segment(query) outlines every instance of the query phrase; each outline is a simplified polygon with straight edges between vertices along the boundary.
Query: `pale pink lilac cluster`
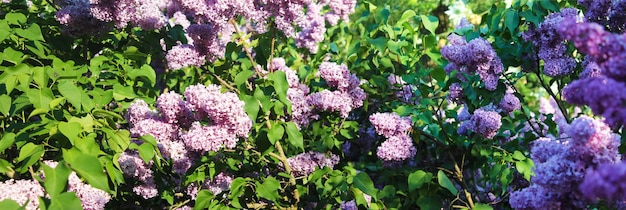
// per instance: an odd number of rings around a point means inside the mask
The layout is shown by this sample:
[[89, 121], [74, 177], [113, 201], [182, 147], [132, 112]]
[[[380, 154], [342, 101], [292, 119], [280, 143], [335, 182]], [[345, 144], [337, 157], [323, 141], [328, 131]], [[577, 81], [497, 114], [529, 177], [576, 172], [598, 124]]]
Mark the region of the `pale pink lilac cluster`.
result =
[[32, 179], [26, 180], [21, 180], [9, 179], [3, 182], [0, 182], [0, 200], [10, 199], [15, 201], [19, 204], [23, 206], [28, 210], [35, 210], [39, 209], [39, 197], [44, 197], [45, 195], [44, 188], [36, 181]]
[[412, 122], [410, 117], [401, 117], [395, 113], [376, 113], [369, 116], [369, 120], [375, 129], [377, 134], [384, 136], [386, 139], [377, 149], [376, 155], [387, 165], [398, 165], [396, 163], [400, 163], [413, 158], [417, 151], [410, 136], [407, 134], [412, 127]]
[[572, 73], [576, 66], [576, 62], [568, 53], [564, 38], [558, 31], [559, 26], [565, 21], [570, 20], [576, 20], [578, 17], [578, 11], [573, 8], [566, 8], [559, 12], [548, 15], [545, 20], [536, 27], [522, 33], [522, 37], [527, 41], [530, 41], [539, 48], [538, 53], [538, 57], [544, 61], [544, 74], [552, 77], [563, 76]]
[[[483, 82], [486, 89], [493, 91], [497, 88], [500, 75], [502, 74], [504, 68], [500, 59], [488, 41], [481, 37], [475, 38], [468, 42], [463, 37], [456, 34], [450, 34], [448, 37], [449, 44], [441, 48], [441, 53], [444, 58], [450, 62], [445, 66], [445, 70], [449, 75], [453, 70], [457, 70], [461, 73], [472, 74], [478, 74]], [[465, 80], [462, 75], [457, 75], [461, 80]]]
[[491, 139], [497, 134], [497, 132], [502, 124], [500, 114], [496, 111], [490, 106], [487, 106], [480, 109], [475, 110], [473, 114], [469, 115], [469, 111], [468, 113], [462, 112], [464, 114], [458, 117], [460, 124], [457, 131], [458, 135], [467, 135], [470, 131], [475, 133], [479, 135], [484, 138]]
[[166, 57], [168, 68], [170, 70], [177, 70], [186, 67], [190, 67], [192, 66], [199, 67], [203, 65], [205, 61], [204, 57], [200, 55], [192, 45], [179, 45], [173, 47], [167, 52]]
[[[193, 85], [186, 88], [184, 97], [174, 92], [164, 93], [156, 100], [156, 111], [149, 108], [145, 102], [138, 100], [132, 104], [128, 110], [126, 117], [130, 125], [131, 136], [136, 137], [150, 134], [156, 138], [158, 148], [166, 159], [171, 160], [173, 170], [179, 174], [184, 174], [201, 154], [208, 151], [219, 151], [223, 148], [233, 149], [240, 138], [247, 138], [253, 122], [244, 111], [244, 104], [235, 93], [227, 92], [222, 93], [220, 85]], [[135, 187], [134, 191], [145, 198], [149, 198], [157, 195], [156, 186], [151, 176], [150, 165], [143, 164], [135, 152], [126, 155], [120, 162], [128, 162], [125, 174], [143, 183]]]
[[619, 137], [611, 132], [610, 128], [600, 120], [596, 120], [582, 115], [571, 123], [560, 139], [548, 138], [541, 138], [533, 142], [531, 149], [531, 157], [535, 165], [534, 170], [535, 174], [531, 179], [531, 186], [512, 193], [509, 202], [514, 209], [545, 209], [549, 207], [556, 207], [560, 209], [577, 209], [582, 208], [595, 201], [584, 199], [585, 188], [582, 184], [586, 174], [588, 175], [600, 165], [617, 163], [620, 159], [617, 148], [620, 144]]
[[[75, 192], [76, 196], [80, 199], [83, 209], [88, 210], [100, 210], [104, 209], [105, 205], [111, 200], [111, 196], [109, 194], [102, 190], [95, 188], [90, 185], [85, 183], [77, 176], [76, 172], [71, 172], [68, 178], [68, 192]], [[55, 169], [59, 162], [53, 161], [44, 161], [45, 164]]]
[[402, 77], [392, 74], [387, 78], [387, 79], [390, 84], [392, 85], [392, 89], [396, 91], [395, 94], [396, 98], [400, 99], [402, 102], [409, 103], [416, 103], [418, 99], [415, 99], [415, 95], [414, 92], [417, 88], [414, 85], [408, 84], [402, 79]]
[[329, 62], [323, 62], [320, 66], [317, 74], [326, 81], [327, 85], [337, 90], [325, 90], [310, 94], [307, 100], [307, 102], [318, 110], [322, 111], [339, 112], [342, 117], [347, 117], [351, 110], [361, 107], [366, 97], [364, 90], [360, 86], [360, 81], [355, 74], [351, 74], [347, 67], [344, 64], [340, 65]]
[[331, 153], [331, 154], [320, 153], [320, 152], [309, 151], [309, 152], [299, 154], [295, 156], [288, 158], [287, 161], [291, 169], [294, 176], [306, 176], [314, 172], [316, 168], [320, 168], [327, 167], [332, 168], [339, 162], [340, 158], [336, 155]]
[[223, 172], [218, 173], [212, 180], [208, 178], [203, 182], [202, 186], [198, 187], [196, 183], [193, 183], [189, 185], [186, 192], [195, 200], [197, 196], [198, 191], [202, 189], [206, 189], [212, 192], [213, 195], [217, 195], [225, 191], [230, 189], [230, 186], [234, 179], [234, 176], [228, 174]]

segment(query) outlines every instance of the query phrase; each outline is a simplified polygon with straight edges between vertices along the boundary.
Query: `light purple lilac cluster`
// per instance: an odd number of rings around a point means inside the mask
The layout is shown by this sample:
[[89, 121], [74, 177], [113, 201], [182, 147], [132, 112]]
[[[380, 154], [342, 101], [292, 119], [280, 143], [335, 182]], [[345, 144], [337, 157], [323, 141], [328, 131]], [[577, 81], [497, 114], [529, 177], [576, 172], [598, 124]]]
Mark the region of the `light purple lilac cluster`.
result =
[[502, 124], [500, 115], [493, 106], [487, 106], [476, 110], [471, 115], [465, 106], [457, 118], [460, 122], [457, 132], [460, 135], [467, 135], [470, 131], [479, 134], [482, 138], [492, 139], [496, 134]]
[[392, 74], [387, 78], [387, 79], [390, 84], [392, 85], [392, 89], [396, 91], [395, 94], [396, 98], [400, 99], [400, 101], [407, 103], [417, 103], [417, 99], [413, 98], [415, 97], [414, 91], [417, 89], [414, 85], [408, 84], [402, 79], [402, 77]]
[[[223, 148], [233, 149], [240, 138], [247, 138], [253, 122], [244, 111], [244, 104], [235, 93], [227, 92], [222, 93], [219, 85], [194, 85], [186, 88], [184, 97], [174, 92], [164, 93], [156, 100], [156, 110], [152, 110], [144, 101], [138, 100], [131, 104], [127, 112], [126, 118], [130, 125], [130, 131], [133, 138], [149, 134], [155, 137], [159, 149], [164, 157], [172, 161], [174, 171], [179, 174], [184, 174], [191, 166], [195, 160], [205, 152], [210, 151], [219, 151]], [[134, 188], [134, 192], [147, 198], [156, 196], [157, 192], [150, 171], [150, 164], [143, 163], [135, 153], [130, 153], [118, 162], [127, 161], [125, 174], [145, 183]]]
[[549, 138], [541, 138], [536, 140], [531, 147], [531, 157], [535, 165], [535, 175], [531, 179], [532, 183], [530, 187], [512, 193], [509, 202], [514, 209], [545, 209], [550, 206], [560, 209], [576, 209], [583, 208], [593, 201], [584, 199], [582, 186], [585, 174], [604, 164], [612, 164], [620, 160], [617, 148], [620, 144], [619, 137], [611, 132], [610, 128], [600, 120], [597, 120], [584, 116], [575, 119], [567, 128], [560, 140]]
[[568, 102], [578, 105], [588, 105], [595, 114], [604, 116], [608, 124], [615, 125], [626, 125], [626, 110], [623, 105], [626, 100], [626, 93], [619, 91], [626, 87], [626, 44], [626, 37], [622, 34], [615, 34], [604, 30], [603, 26], [596, 23], [580, 22], [574, 19], [564, 21], [561, 25], [559, 32], [564, 37], [569, 40], [577, 47], [579, 51], [586, 54], [583, 65], [585, 69], [581, 74], [580, 79], [574, 81], [564, 88], [563, 95]]
[[336, 90], [331, 91], [327, 90], [310, 94], [307, 99], [307, 102], [316, 109], [322, 111], [339, 112], [342, 117], [347, 117], [351, 110], [361, 107], [366, 97], [364, 90], [360, 86], [360, 81], [355, 74], [351, 74], [346, 65], [340, 65], [329, 62], [323, 62], [319, 67], [317, 75], [324, 79], [326, 81], [327, 85]]
[[320, 152], [309, 151], [309, 152], [299, 154], [295, 156], [288, 158], [287, 161], [291, 169], [294, 176], [306, 176], [310, 174], [316, 170], [316, 168], [320, 168], [327, 167], [332, 168], [339, 162], [340, 158], [336, 155], [331, 153], [331, 154], [320, 153]]
[[571, 56], [567, 54], [567, 47], [564, 42], [564, 38], [558, 31], [559, 26], [565, 21], [570, 20], [576, 20], [578, 17], [578, 11], [573, 8], [566, 8], [558, 12], [548, 15], [545, 20], [536, 27], [522, 33], [522, 37], [527, 41], [530, 41], [539, 48], [538, 57], [544, 61], [544, 74], [553, 77], [561, 76], [571, 74], [576, 66], [576, 62]]
[[195, 182], [189, 185], [186, 192], [195, 200], [197, 196], [198, 191], [204, 189], [211, 191], [213, 195], [217, 195], [231, 188], [230, 186], [234, 179], [234, 176], [228, 174], [223, 172], [221, 172], [212, 179], [207, 178], [199, 188]]
[[[80, 199], [83, 209], [88, 210], [100, 210], [104, 209], [105, 205], [111, 200], [111, 196], [109, 194], [102, 190], [95, 188], [90, 185], [85, 183], [77, 176], [76, 172], [71, 172], [68, 178], [68, 192], [75, 192], [76, 196]], [[59, 162], [51, 161], [44, 161], [45, 164], [55, 169]]]
[[401, 117], [395, 113], [377, 113], [370, 115], [369, 119], [375, 129], [377, 134], [384, 136], [386, 139], [377, 149], [377, 156], [383, 161], [385, 165], [398, 165], [394, 163], [400, 163], [412, 159], [415, 155], [417, 150], [416, 149], [411, 138], [408, 133], [412, 126], [412, 122], [410, 117]]
[[195, 48], [192, 45], [185, 44], [181, 45], [175, 46], [167, 52], [165, 59], [166, 58], [169, 70], [177, 70], [182, 68], [187, 67], [193, 66], [198, 67], [202, 66], [204, 64], [205, 60]]
[[28, 180], [20, 180], [10, 179], [0, 183], [0, 200], [10, 199], [15, 201], [26, 208], [28, 210], [35, 210], [39, 209], [39, 197], [44, 197], [45, 195], [44, 188], [36, 181], [32, 179]]
[[510, 113], [521, 108], [521, 104], [519, 98], [516, 97], [511, 89], [509, 89], [498, 104], [498, 107], [505, 113]]
[[[497, 88], [500, 74], [503, 72], [503, 66], [501, 61], [489, 42], [482, 37], [476, 38], [468, 42], [463, 37], [456, 34], [450, 34], [448, 37], [449, 44], [441, 48], [441, 53], [444, 58], [450, 62], [445, 66], [445, 70], [449, 75], [453, 70], [457, 70], [462, 73], [473, 74], [478, 74], [484, 83], [486, 89], [493, 91]], [[461, 80], [465, 80], [462, 75], [458, 75]]]

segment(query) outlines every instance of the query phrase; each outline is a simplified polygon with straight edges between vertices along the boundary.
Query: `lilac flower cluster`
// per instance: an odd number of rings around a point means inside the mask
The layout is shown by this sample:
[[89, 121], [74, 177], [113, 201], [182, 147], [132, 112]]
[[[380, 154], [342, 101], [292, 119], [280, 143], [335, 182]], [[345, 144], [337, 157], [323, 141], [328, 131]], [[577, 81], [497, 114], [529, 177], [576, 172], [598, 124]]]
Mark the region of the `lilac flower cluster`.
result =
[[482, 138], [492, 139], [496, 135], [498, 130], [502, 124], [500, 115], [496, 110], [495, 112], [491, 106], [487, 106], [480, 109], [475, 110], [471, 116], [467, 110], [461, 112], [458, 117], [460, 124], [457, 133], [460, 135], [467, 135], [469, 131], [479, 134]]
[[447, 99], [451, 102], [458, 103], [462, 102], [464, 95], [462, 87], [463, 86], [459, 83], [452, 83], [449, 87], [449, 94], [448, 92]]
[[449, 74], [454, 70], [458, 70], [459, 72], [471, 74], [477, 73], [485, 84], [485, 88], [492, 91], [496, 89], [500, 75], [503, 71], [503, 66], [501, 61], [489, 42], [483, 38], [480, 37], [467, 42], [464, 37], [454, 34], [450, 34], [448, 37], [449, 45], [442, 47], [441, 52], [442, 56], [450, 62], [445, 68], [446, 72]]
[[505, 93], [505, 94], [499, 103], [498, 106], [502, 111], [506, 113], [510, 113], [521, 108], [520, 99], [515, 96], [511, 90], [510, 90]]
[[289, 68], [283, 58], [274, 58], [269, 65], [268, 68], [270, 71], [277, 70], [285, 72], [287, 80], [289, 84], [289, 88], [287, 91], [287, 97], [290, 101], [292, 105], [292, 109], [291, 120], [296, 123], [300, 127], [307, 126], [312, 119], [317, 119], [318, 116], [313, 113], [311, 106], [307, 101], [308, 95], [310, 91], [309, 87], [302, 83], [300, 83], [298, 76], [295, 71]]
[[[111, 200], [111, 196], [109, 194], [102, 190], [95, 188], [90, 185], [85, 183], [77, 176], [76, 172], [71, 172], [68, 178], [68, 192], [75, 192], [77, 197], [81, 200], [82, 207], [86, 210], [100, 210], [104, 209], [105, 205]], [[45, 164], [55, 169], [59, 162], [51, 161], [44, 161]]]
[[412, 127], [412, 122], [410, 117], [401, 117], [395, 113], [377, 113], [370, 115], [369, 119], [375, 129], [377, 134], [381, 135], [388, 139], [377, 148], [377, 156], [387, 165], [395, 165], [392, 163], [399, 163], [410, 159], [414, 157], [417, 151], [413, 144], [413, 141], [408, 134], [409, 131]]
[[287, 161], [291, 169], [294, 176], [305, 176], [310, 174], [315, 171], [316, 168], [322, 168], [326, 166], [332, 169], [339, 161], [339, 156], [332, 153], [328, 155], [324, 153], [310, 151], [305, 153], [304, 153], [288, 158]]
[[584, 179], [578, 188], [586, 198], [594, 201], [598, 199], [602, 199], [610, 201], [622, 201], [626, 200], [626, 183], [623, 181], [626, 177], [626, 162], [621, 162], [614, 164], [603, 164], [599, 166], [595, 170], [591, 170], [585, 175]]
[[417, 99], [414, 99], [415, 95], [414, 92], [417, 88], [413, 85], [408, 84], [399, 76], [392, 74], [387, 78], [387, 79], [390, 84], [392, 85], [392, 89], [396, 91], [395, 96], [403, 102], [408, 103], [416, 103]]
[[567, 47], [564, 42], [564, 38], [558, 33], [558, 29], [561, 23], [568, 20], [576, 20], [578, 16], [577, 10], [572, 8], [566, 8], [559, 12], [548, 15], [544, 21], [536, 28], [531, 29], [523, 33], [522, 36], [526, 41], [530, 41], [539, 48], [538, 57], [544, 61], [544, 73], [549, 76], [553, 77], [567, 75], [573, 72], [573, 70], [576, 66], [576, 62], [571, 56], [567, 55]]
[[168, 51], [166, 57], [169, 70], [177, 70], [186, 67], [192, 66], [199, 67], [204, 64], [205, 60], [200, 54], [200, 53], [196, 51], [192, 45], [179, 45], [173, 47]]
[[342, 117], [347, 117], [350, 111], [363, 105], [366, 95], [363, 89], [359, 87], [360, 81], [355, 74], [350, 74], [350, 72], [346, 66], [324, 61], [319, 67], [318, 76], [321, 76], [331, 88], [337, 89], [333, 91], [327, 90], [310, 94], [306, 101], [318, 110], [331, 112], [338, 111]]
[[100, 34], [104, 32], [108, 29], [105, 22], [94, 17], [90, 10], [90, 1], [86, 0], [66, 0], [61, 2], [62, 8], [56, 12], [55, 17], [60, 24], [64, 26], [61, 32], [67, 35], [75, 37], [86, 35], [93, 35]]
[[27, 210], [35, 210], [39, 209], [39, 197], [43, 197], [45, 194], [44, 189], [37, 181], [33, 180], [18, 180], [10, 179], [0, 183], [0, 200], [10, 199], [15, 201], [21, 205], [26, 207]]
[[622, 33], [626, 28], [626, 16], [624, 12], [626, 8], [626, 2], [622, 1], [600, 0], [578, 0], [578, 3], [586, 8], [585, 15], [585, 20], [589, 22], [593, 22], [604, 25], [609, 26], [607, 27], [611, 32]]
[[618, 136], [612, 133], [609, 127], [601, 121], [584, 116], [574, 119], [564, 133], [563, 140], [556, 140], [552, 138], [540, 138], [533, 143], [531, 150], [531, 157], [536, 166], [534, 170], [535, 174], [531, 179], [532, 183], [530, 187], [512, 193], [509, 202], [514, 209], [544, 209], [548, 207], [556, 207], [564, 209], [582, 208], [588, 204], [588, 200], [583, 199], [583, 187], [582, 183], [586, 173], [588, 173], [598, 166], [619, 161], [617, 148], [620, 144]]
[[212, 195], [217, 195], [224, 191], [228, 190], [229, 189], [231, 184], [234, 179], [234, 176], [227, 174], [223, 172], [221, 172], [218, 174], [212, 179], [207, 178], [204, 182], [200, 188], [194, 183], [190, 184], [187, 189], [187, 194], [191, 196], [193, 198], [191, 199], [196, 199], [198, 191], [201, 189], [206, 189], [212, 192], [214, 194]]
[[[253, 122], [244, 111], [244, 104], [235, 93], [221, 92], [221, 87], [216, 85], [194, 85], [186, 88], [184, 95], [185, 101], [182, 96], [174, 92], [165, 93], [158, 97], [156, 103], [157, 111], [150, 109], [146, 103], [140, 100], [133, 103], [128, 110], [126, 117], [131, 127], [130, 131], [132, 136], [136, 137], [149, 134], [155, 137], [159, 149], [164, 157], [172, 161], [174, 171], [179, 174], [184, 174], [201, 154], [208, 151], [218, 151], [223, 148], [234, 148], [239, 138], [247, 138]], [[150, 169], [150, 164], [143, 163], [135, 153], [129, 153], [118, 161], [127, 168], [123, 173], [143, 183], [133, 189], [136, 193], [146, 198], [152, 197], [157, 195], [156, 187]]]

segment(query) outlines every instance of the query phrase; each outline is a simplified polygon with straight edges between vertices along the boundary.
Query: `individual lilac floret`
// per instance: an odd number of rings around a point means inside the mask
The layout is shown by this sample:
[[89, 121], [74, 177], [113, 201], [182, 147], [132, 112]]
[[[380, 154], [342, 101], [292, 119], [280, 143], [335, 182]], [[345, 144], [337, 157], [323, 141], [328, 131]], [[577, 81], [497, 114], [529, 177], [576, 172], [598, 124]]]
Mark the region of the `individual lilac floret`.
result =
[[580, 182], [579, 189], [586, 198], [591, 200], [604, 199], [610, 201], [622, 201], [626, 200], [626, 184], [623, 179], [626, 179], [626, 162], [621, 162], [616, 164], [611, 164], [609, 163], [598, 166], [596, 170], [590, 170], [586, 175], [581, 184]]
[[167, 53], [166, 58], [169, 70], [176, 70], [187, 67], [193, 66], [198, 67], [202, 66], [205, 62], [205, 57], [201, 55], [196, 50], [193, 46], [189, 45], [179, 45], [172, 47]]
[[39, 197], [45, 196], [44, 188], [35, 180], [18, 180], [10, 179], [0, 183], [0, 200], [9, 199], [13, 200], [20, 204], [20, 205], [25, 206], [27, 210], [34, 210], [39, 209]]
[[502, 124], [501, 120], [501, 116], [497, 112], [493, 111], [487, 111], [478, 109], [474, 111], [474, 112], [470, 120], [471, 122], [471, 130], [476, 133], [485, 138], [490, 139], [496, 135], [498, 130]]
[[450, 102], [459, 103], [461, 102], [464, 96], [463, 90], [461, 84], [459, 83], [452, 83], [449, 88], [449, 93], [447, 96], [447, 98]]
[[316, 168], [322, 168], [326, 166], [332, 169], [339, 161], [339, 156], [333, 154], [327, 155], [324, 153], [310, 151], [310, 152], [303, 153], [289, 158], [287, 160], [290, 166], [294, 176], [305, 176], [310, 174], [315, 171]]
[[501, 109], [506, 113], [510, 113], [521, 108], [520, 100], [511, 92], [509, 92], [507, 91], [498, 105], [500, 109]]
[[413, 145], [412, 139], [407, 135], [400, 135], [398, 136], [391, 136], [377, 148], [377, 155], [381, 160], [391, 162], [405, 161], [414, 157], [416, 153], [416, 149]]
[[377, 133], [386, 137], [387, 138], [394, 136], [398, 136], [406, 134], [412, 126], [412, 122], [410, 117], [401, 117], [395, 113], [377, 113], [370, 115], [369, 119], [372, 124], [376, 130]]

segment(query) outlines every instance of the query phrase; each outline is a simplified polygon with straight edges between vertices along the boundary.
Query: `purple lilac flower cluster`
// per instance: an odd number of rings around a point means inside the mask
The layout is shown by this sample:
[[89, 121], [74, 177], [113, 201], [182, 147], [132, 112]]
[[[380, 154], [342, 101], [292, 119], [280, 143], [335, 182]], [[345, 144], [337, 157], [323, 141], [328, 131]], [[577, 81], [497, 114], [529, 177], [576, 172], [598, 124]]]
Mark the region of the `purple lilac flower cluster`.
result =
[[568, 102], [579, 105], [588, 105], [594, 113], [605, 117], [607, 123], [614, 125], [622, 125], [626, 124], [626, 110], [623, 105], [626, 101], [626, 94], [622, 91], [626, 86], [626, 62], [626, 37], [622, 34], [614, 34], [604, 30], [602, 26], [596, 23], [580, 22], [574, 19], [564, 21], [559, 29], [559, 33], [564, 37], [569, 40], [577, 47], [579, 51], [586, 54], [583, 64], [585, 69], [581, 74], [580, 79], [574, 81], [567, 86], [563, 91], [563, 95]]
[[392, 85], [392, 89], [396, 91], [395, 94], [396, 98], [400, 99], [402, 102], [409, 103], [417, 103], [417, 99], [414, 99], [415, 95], [414, 92], [417, 88], [414, 85], [408, 84], [399, 76], [392, 74], [391, 74], [387, 79], [390, 84]]
[[311, 120], [319, 118], [313, 111], [310, 104], [307, 101], [310, 90], [308, 86], [300, 82], [299, 78], [295, 71], [290, 68], [286, 65], [286, 61], [282, 58], [274, 58], [269, 65], [268, 68], [271, 71], [276, 70], [285, 72], [287, 80], [289, 84], [289, 88], [287, 91], [287, 97], [290, 101], [292, 105], [292, 109], [291, 120], [296, 123], [299, 127], [303, 127], [308, 125]]
[[449, 87], [449, 95], [448, 93], [447, 98], [450, 102], [457, 103], [461, 103], [463, 100], [464, 95], [462, 87], [463, 86], [459, 83], [452, 83]]
[[521, 108], [521, 104], [519, 98], [516, 97], [511, 89], [509, 89], [498, 104], [498, 107], [505, 113], [510, 113]]
[[0, 183], [0, 200], [10, 199], [15, 201], [21, 205], [26, 207], [27, 210], [35, 210], [39, 209], [39, 197], [43, 197], [45, 195], [44, 188], [36, 181], [31, 179], [29, 180], [18, 180], [10, 179]]
[[458, 135], [467, 135], [470, 131], [479, 134], [482, 138], [492, 139], [496, 135], [498, 130], [502, 124], [500, 115], [493, 106], [487, 106], [480, 109], [475, 110], [473, 114], [470, 114], [465, 106], [457, 118], [461, 122], [457, 131]]
[[410, 117], [401, 117], [395, 113], [377, 113], [370, 115], [369, 119], [378, 134], [387, 138], [377, 149], [377, 156], [387, 165], [394, 165], [394, 163], [399, 163], [413, 158], [417, 151], [413, 144], [413, 141], [408, 134], [409, 131], [412, 127], [412, 122]]
[[[165, 93], [158, 97], [156, 103], [157, 111], [153, 110], [144, 102], [140, 100], [133, 103], [128, 110], [126, 118], [131, 127], [130, 131], [132, 136], [136, 137], [149, 134], [155, 137], [159, 149], [164, 157], [172, 161], [174, 171], [179, 174], [184, 174], [191, 166], [194, 160], [203, 153], [209, 151], [218, 151], [223, 148], [234, 148], [239, 138], [247, 138], [253, 122], [244, 111], [244, 104], [235, 93], [228, 92], [222, 93], [219, 85], [194, 85], [186, 88], [184, 95], [185, 101], [182, 96], [174, 92]], [[138, 180], [144, 184], [135, 187], [134, 192], [147, 198], [154, 197], [157, 193], [150, 169], [150, 164], [144, 163], [136, 154], [131, 152], [119, 160], [120, 165], [125, 165], [126, 169], [125, 174]]]
[[173, 70], [177, 70], [186, 67], [192, 66], [199, 67], [204, 64], [205, 61], [203, 57], [196, 51], [192, 45], [185, 44], [187, 45], [181, 45], [175, 46], [167, 52], [166, 57], [168, 69]]
[[626, 15], [624, 12], [626, 9], [626, 2], [622, 1], [600, 0], [578, 0], [578, 3], [586, 8], [585, 15], [585, 20], [589, 22], [593, 22], [604, 25], [608, 25], [607, 29], [612, 32], [621, 33], [626, 29]]
[[311, 151], [299, 154], [295, 156], [288, 158], [287, 161], [291, 169], [294, 176], [305, 176], [310, 174], [315, 171], [316, 168], [322, 168], [326, 166], [332, 168], [339, 162], [340, 158], [336, 155], [332, 153], [328, 155], [324, 153]]
[[611, 201], [626, 201], [626, 183], [623, 181], [626, 177], [626, 162], [621, 162], [614, 164], [609, 163], [598, 166], [595, 170], [591, 170], [586, 174], [584, 179], [578, 188], [586, 198], [593, 201], [600, 199]]
[[553, 13], [547, 16], [544, 22], [540, 23], [538, 27], [530, 29], [522, 34], [522, 36], [526, 41], [530, 41], [539, 48], [538, 57], [544, 61], [544, 74], [553, 77], [567, 75], [573, 72], [573, 71], [576, 66], [576, 62], [571, 56], [567, 55], [567, 47], [564, 42], [564, 38], [558, 33], [558, 29], [561, 23], [567, 20], [576, 20], [578, 16], [578, 10], [571, 8], [566, 8], [557, 13]]
[[567, 128], [560, 140], [549, 138], [541, 138], [536, 140], [531, 147], [531, 157], [535, 165], [535, 175], [531, 179], [532, 183], [530, 187], [512, 193], [509, 202], [514, 209], [545, 209], [550, 206], [560, 209], [575, 209], [582, 208], [592, 201], [583, 199], [584, 192], [582, 184], [585, 174], [604, 164], [612, 164], [620, 160], [617, 148], [620, 144], [618, 136], [612, 133], [609, 127], [601, 121], [584, 116], [575, 119]]
[[342, 117], [347, 117], [351, 110], [361, 107], [366, 97], [364, 90], [360, 86], [360, 81], [355, 74], [351, 74], [346, 65], [340, 65], [329, 62], [323, 62], [319, 67], [317, 75], [324, 79], [329, 87], [337, 89], [333, 91], [327, 90], [310, 94], [306, 101], [316, 109], [322, 111], [328, 111], [333, 112], [338, 111]]
[[[100, 210], [104, 209], [105, 205], [111, 200], [111, 196], [109, 194], [102, 190], [95, 188], [90, 185], [85, 183], [77, 176], [76, 172], [71, 172], [68, 178], [68, 192], [75, 192], [77, 197], [81, 200], [82, 207], [86, 210]], [[45, 164], [55, 169], [59, 162], [51, 161], [44, 161]]]
[[[497, 88], [500, 74], [503, 72], [503, 66], [501, 61], [489, 42], [483, 38], [479, 37], [467, 42], [464, 37], [454, 34], [450, 34], [448, 37], [449, 44], [441, 48], [441, 53], [444, 58], [450, 62], [445, 68], [446, 71], [449, 75], [453, 70], [457, 70], [460, 72], [470, 74], [478, 74], [484, 83], [486, 89], [493, 91]], [[460, 74], [460, 80], [464, 80]]]

